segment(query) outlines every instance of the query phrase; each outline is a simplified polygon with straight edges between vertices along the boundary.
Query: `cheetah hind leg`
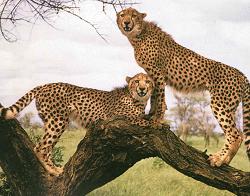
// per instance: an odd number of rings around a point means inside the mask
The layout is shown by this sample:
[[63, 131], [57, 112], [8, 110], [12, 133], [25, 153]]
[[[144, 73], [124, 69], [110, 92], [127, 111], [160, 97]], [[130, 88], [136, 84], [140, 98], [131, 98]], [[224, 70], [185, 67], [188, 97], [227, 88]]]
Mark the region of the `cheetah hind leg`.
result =
[[34, 152], [35, 152], [37, 157], [41, 163], [44, 168], [45, 168], [47, 172], [55, 176], [57, 176], [62, 172], [61, 170], [63, 169], [58, 169], [48, 157], [48, 149], [42, 148], [41, 147], [40, 143], [34, 148]]
[[53, 163], [52, 158], [51, 152], [50, 154], [49, 152], [47, 159], [48, 163], [52, 169], [56, 171], [56, 173], [60, 174], [61, 173], [63, 172], [63, 167], [59, 166], [57, 166]]
[[146, 120], [151, 121], [151, 123], [153, 122], [157, 124], [164, 122], [165, 111], [167, 108], [166, 104], [165, 99], [160, 99], [156, 101], [159, 101], [159, 103], [158, 107], [156, 107], [157, 105], [152, 102], [151, 103], [151, 108], [149, 114], [143, 114], [141, 117]]
[[45, 134], [41, 140], [36, 146], [34, 150], [38, 158], [45, 169], [51, 174], [57, 176], [63, 171], [63, 168], [62, 168], [55, 166], [51, 159], [51, 155], [53, 147], [55, 146], [64, 130], [69, 120], [57, 119], [53, 124], [48, 122], [49, 123], [45, 123], [44, 128], [45, 126]]
[[[217, 152], [213, 154], [209, 155], [208, 161], [209, 161], [211, 166], [216, 167], [214, 166], [219, 167], [223, 164], [229, 164], [237, 152], [240, 146], [242, 141], [242, 136], [241, 138], [240, 134], [237, 134], [236, 138], [232, 139], [227, 133], [225, 142], [226, 141], [222, 149]], [[235, 129], [235, 133], [236, 131], [238, 129]]]
[[220, 167], [223, 164], [229, 164], [237, 152], [240, 146], [242, 141], [242, 137], [240, 133], [237, 129], [234, 120], [234, 113], [228, 114], [221, 108], [217, 107], [215, 107], [217, 111], [215, 111], [213, 106], [211, 106], [215, 116], [217, 119], [219, 123], [225, 134], [225, 142], [221, 150], [214, 154], [210, 155], [208, 159], [210, 163], [211, 167], [212, 166]]
[[208, 161], [209, 161], [211, 166], [216, 167], [214, 166], [219, 167], [223, 164], [229, 164], [237, 152], [241, 144], [242, 140], [242, 139], [239, 135], [239, 138], [231, 143], [232, 144], [224, 144], [223, 148], [219, 151], [211, 155], [209, 155]]
[[150, 103], [150, 109], [149, 114], [144, 115], [143, 117], [145, 120], [149, 120], [160, 123], [159, 122], [164, 119], [165, 110], [167, 110], [167, 108], [165, 98], [165, 86], [164, 82], [161, 81], [165, 79], [163, 78], [161, 78], [163, 79], [156, 83], [161, 83], [159, 86], [155, 87], [155, 88], [152, 95], [151, 94]]

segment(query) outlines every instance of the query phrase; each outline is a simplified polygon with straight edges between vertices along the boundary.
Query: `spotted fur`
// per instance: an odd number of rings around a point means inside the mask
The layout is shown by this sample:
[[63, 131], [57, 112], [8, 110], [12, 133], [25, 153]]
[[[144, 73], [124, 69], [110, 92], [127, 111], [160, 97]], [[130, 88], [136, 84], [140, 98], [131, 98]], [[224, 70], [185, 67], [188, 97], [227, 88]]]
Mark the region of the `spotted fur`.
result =
[[147, 126], [151, 123], [139, 117], [145, 114], [145, 109], [147, 102], [151, 95], [154, 88], [154, 82], [150, 77], [142, 73], [140, 73], [131, 78], [127, 76], [126, 81], [129, 84], [122, 88], [117, 88], [109, 92], [100, 90], [80, 87], [65, 83], [52, 83], [37, 87], [27, 93], [14, 104], [8, 108], [2, 108], [1, 115], [6, 119], [12, 119], [34, 99], [38, 113], [44, 124], [45, 133], [40, 142], [36, 146], [34, 150], [44, 167], [51, 173], [56, 175], [63, 171], [61, 169], [54, 166], [51, 160], [51, 153], [53, 148], [69, 123], [71, 117], [77, 120], [83, 127], [88, 128], [94, 121], [101, 119], [108, 119], [120, 115], [127, 116], [131, 123], [143, 126]]
[[146, 14], [131, 8], [120, 11], [117, 15], [117, 23], [120, 30], [128, 39], [134, 49], [135, 58], [137, 62], [151, 77], [154, 81], [156, 86], [155, 91], [152, 97], [150, 113], [156, 119], [160, 119], [165, 111], [165, 85], [172, 86], [175, 90], [187, 93], [190, 92], [208, 90], [211, 96], [211, 107], [214, 115], [218, 121], [225, 134], [225, 142], [221, 150], [210, 156], [209, 161], [212, 166], [220, 166], [224, 163], [229, 164], [232, 159], [238, 150], [242, 141], [242, 136], [235, 126], [235, 112], [238, 105], [241, 101], [243, 102], [244, 120], [244, 133], [246, 148], [250, 159], [250, 98], [249, 81], [241, 72], [234, 68], [224, 64], [204, 57], [176, 43], [174, 39], [155, 24], [144, 20]]

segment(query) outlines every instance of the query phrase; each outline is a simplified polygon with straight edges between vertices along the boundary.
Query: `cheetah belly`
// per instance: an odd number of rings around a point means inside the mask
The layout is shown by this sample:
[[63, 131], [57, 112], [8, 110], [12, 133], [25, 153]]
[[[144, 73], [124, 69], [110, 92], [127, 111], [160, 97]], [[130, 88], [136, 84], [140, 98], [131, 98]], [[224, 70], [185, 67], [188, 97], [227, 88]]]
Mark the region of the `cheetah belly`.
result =
[[183, 78], [183, 76], [179, 76], [177, 75], [172, 78], [166, 77], [166, 85], [170, 86], [172, 88], [177, 91], [184, 93], [194, 92], [198, 92], [206, 90], [208, 90], [207, 88], [207, 84], [204, 82], [199, 82], [199, 80], [191, 78]]

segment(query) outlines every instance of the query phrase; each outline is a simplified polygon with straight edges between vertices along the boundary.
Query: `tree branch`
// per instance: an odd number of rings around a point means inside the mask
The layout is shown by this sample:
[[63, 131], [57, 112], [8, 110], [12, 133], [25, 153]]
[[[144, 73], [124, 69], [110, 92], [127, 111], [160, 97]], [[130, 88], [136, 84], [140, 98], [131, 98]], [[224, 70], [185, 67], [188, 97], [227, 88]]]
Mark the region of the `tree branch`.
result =
[[11, 185], [11, 187], [16, 196], [22, 193], [26, 195], [39, 195], [44, 192], [48, 189], [49, 181], [49, 176], [36, 157], [33, 151], [34, 145], [29, 139], [27, 134], [20, 125], [17, 120], [6, 121], [0, 120], [0, 165], [7, 177]]
[[[51, 26], [53, 26], [52, 22], [49, 20], [54, 18], [60, 13], [66, 13], [74, 16], [78, 18], [91, 26], [102, 39], [106, 41], [104, 37], [97, 27], [91, 21], [87, 20], [81, 16], [79, 12], [80, 10], [80, 1], [72, 0], [20, 0], [16, 1], [10, 0], [4, 0], [0, 5], [0, 33], [4, 39], [10, 42], [16, 41], [15, 35], [12, 30], [17, 26], [18, 22], [24, 22], [29, 23], [33, 25], [39, 20], [43, 21]], [[102, 11], [106, 14], [105, 7], [109, 6], [113, 7], [116, 12], [116, 7], [120, 7], [122, 8], [126, 6], [131, 6], [137, 3], [133, 1], [123, 0], [94, 0], [94, 2], [102, 3]]]
[[[10, 181], [17, 195], [26, 191], [35, 195], [40, 195], [44, 194], [51, 195], [84, 195], [97, 188], [114, 179], [131, 167], [138, 161], [144, 158], [157, 156], [163, 159], [167, 163], [182, 173], [206, 184], [220, 189], [227, 190], [238, 195], [250, 195], [250, 173], [241, 171], [229, 166], [224, 165], [219, 168], [214, 168], [209, 165], [207, 161], [208, 155], [187, 145], [176, 137], [170, 130], [168, 126], [164, 126], [160, 129], [149, 127], [145, 128], [136, 126], [132, 126], [124, 119], [119, 119], [103, 122], [99, 122], [90, 129], [85, 137], [78, 146], [77, 150], [64, 167], [64, 172], [58, 177], [51, 177], [44, 170], [32, 151], [33, 146], [25, 133], [16, 120], [6, 121], [0, 118], [0, 164]], [[38, 192], [30, 191], [36, 189], [40, 191]]]

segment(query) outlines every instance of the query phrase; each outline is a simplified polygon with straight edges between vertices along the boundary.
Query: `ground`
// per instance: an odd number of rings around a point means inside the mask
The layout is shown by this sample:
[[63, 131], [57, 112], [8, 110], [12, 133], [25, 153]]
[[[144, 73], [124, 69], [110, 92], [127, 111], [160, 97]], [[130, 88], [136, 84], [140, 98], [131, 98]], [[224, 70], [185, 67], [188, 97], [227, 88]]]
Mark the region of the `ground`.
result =
[[[87, 195], [90, 196], [97, 196], [101, 195], [106, 196], [148, 196], [152, 195], [159, 196], [201, 196], [229, 196], [234, 195], [226, 191], [222, 191], [208, 186], [200, 182], [194, 180], [180, 173], [158, 159], [156, 158], [149, 158], [151, 159], [146, 159], [139, 162], [125, 173], [113, 181]], [[64, 160], [67, 160], [74, 152], [78, 143], [84, 135], [84, 130], [76, 130], [78, 131], [71, 132], [67, 131], [63, 134], [58, 146], [65, 146], [64, 156]], [[239, 169], [247, 171], [249, 164], [245, 151], [244, 145], [243, 144], [230, 165]], [[201, 150], [205, 150], [204, 145], [203, 137], [192, 136], [187, 139], [189, 144]], [[209, 153], [216, 152], [217, 148], [213, 140], [211, 140], [211, 145], [207, 148]], [[223, 137], [219, 139], [221, 144], [223, 141]]]

